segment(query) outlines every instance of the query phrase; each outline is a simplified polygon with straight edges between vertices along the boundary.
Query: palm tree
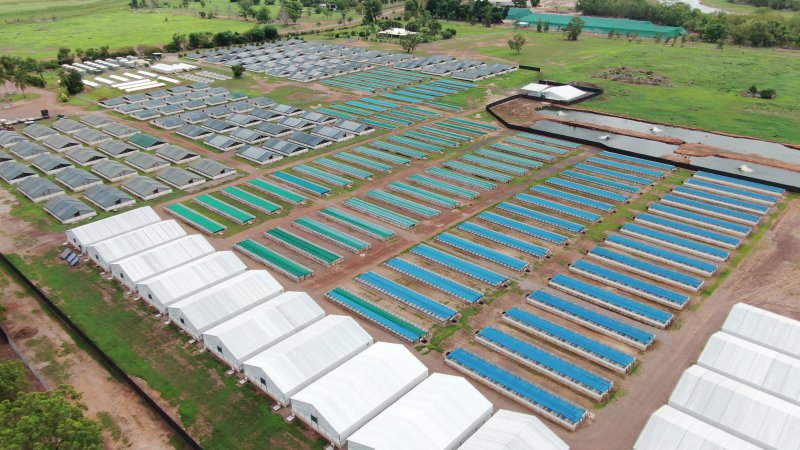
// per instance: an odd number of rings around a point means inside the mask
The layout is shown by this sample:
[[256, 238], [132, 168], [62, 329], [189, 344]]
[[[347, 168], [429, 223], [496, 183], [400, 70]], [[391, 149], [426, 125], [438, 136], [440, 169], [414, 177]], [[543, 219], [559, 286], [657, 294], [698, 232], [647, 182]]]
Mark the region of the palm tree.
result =
[[22, 92], [22, 97], [25, 98], [25, 89], [31, 85], [29, 78], [29, 73], [21, 67], [19, 67], [12, 73], [10, 78], [16, 88]]

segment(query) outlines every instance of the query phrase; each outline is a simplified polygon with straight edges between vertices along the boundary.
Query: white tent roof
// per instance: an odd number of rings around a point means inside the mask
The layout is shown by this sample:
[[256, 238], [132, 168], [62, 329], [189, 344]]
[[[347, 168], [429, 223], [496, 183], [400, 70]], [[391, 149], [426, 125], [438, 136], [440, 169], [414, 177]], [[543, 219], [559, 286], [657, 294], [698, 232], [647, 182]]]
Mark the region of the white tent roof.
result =
[[535, 416], [506, 410], [500, 410], [491, 418], [461, 446], [458, 450], [568, 450], [569, 446], [563, 441]]
[[206, 239], [199, 235], [190, 235], [161, 245], [146, 251], [121, 260], [111, 265], [115, 274], [124, 273], [124, 279], [131, 283], [137, 283], [147, 278], [191, 261], [202, 256], [212, 253], [214, 249]]
[[572, 100], [586, 94], [587, 93], [583, 91], [570, 85], [564, 85], [560, 86], [555, 86], [548, 88], [545, 92], [545, 96], [548, 98], [567, 101]]
[[268, 302], [247, 311], [203, 333], [203, 342], [208, 342], [208, 337], [215, 337], [227, 350], [226, 355], [231, 357], [241, 362], [258, 352], [280, 341], [299, 330], [324, 317], [325, 313], [319, 305], [305, 292], [290, 291], [279, 295]]
[[206, 287], [224, 280], [236, 274], [244, 272], [248, 267], [232, 251], [218, 251], [148, 279], [136, 286], [138, 292], [160, 309], [186, 296], [197, 292]]
[[166, 220], [157, 222], [97, 243], [87, 247], [87, 252], [99, 262], [108, 264], [186, 235], [182, 227], [174, 220]]
[[759, 447], [666, 405], [660, 408], [651, 416], [642, 432], [634, 445], [634, 450], [759, 450]]
[[669, 400], [669, 405], [727, 432], [759, 446], [777, 449], [800, 449], [800, 407], [696, 365], [685, 371]]
[[739, 303], [734, 306], [728, 316], [722, 328], [725, 332], [748, 340], [763, 346], [786, 354], [800, 360], [800, 322], [747, 304]]
[[311, 380], [315, 380], [320, 373], [325, 373], [340, 363], [341, 358], [354, 350], [372, 342], [372, 338], [352, 317], [331, 315], [298, 332], [246, 361], [244, 365], [258, 367], [266, 373], [282, 393], [293, 392], [300, 386], [304, 387]]
[[283, 292], [283, 288], [267, 270], [252, 270], [240, 274], [181, 300], [168, 307], [168, 311], [171, 318], [176, 321], [183, 319], [187, 327], [194, 332], [203, 332], [238, 313], [251, 308]]
[[520, 89], [527, 91], [532, 92], [540, 92], [546, 90], [549, 86], [549, 85], [537, 83], [531, 83], [529, 84], [524, 86]]
[[71, 229], [66, 232], [68, 238], [73, 244], [82, 246], [83, 249], [87, 246], [132, 230], [160, 221], [160, 218], [151, 207], [148, 206], [127, 211], [105, 219], [99, 220]]
[[293, 412], [298, 408], [298, 403], [310, 405], [337, 435], [343, 440], [362, 425], [374, 417], [395, 398], [406, 393], [427, 376], [427, 368], [410, 351], [400, 344], [377, 342], [340, 366], [291, 397]]
[[432, 449], [450, 450], [455, 448], [491, 416], [492, 404], [463, 377], [434, 373], [415, 387], [348, 438], [348, 446], [349, 450], [372, 449], [382, 449], [409, 450]]
[[800, 360], [785, 355], [723, 332], [717, 332], [710, 338], [698, 360], [699, 365], [751, 386], [795, 404], [800, 405]]

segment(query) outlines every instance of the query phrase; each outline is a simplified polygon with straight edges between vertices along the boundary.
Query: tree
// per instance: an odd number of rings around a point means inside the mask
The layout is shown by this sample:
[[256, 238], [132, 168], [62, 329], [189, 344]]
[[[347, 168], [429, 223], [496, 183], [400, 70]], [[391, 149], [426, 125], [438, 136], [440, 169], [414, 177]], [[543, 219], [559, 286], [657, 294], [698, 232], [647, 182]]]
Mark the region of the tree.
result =
[[302, 3], [298, 0], [287, 0], [284, 4], [284, 8], [290, 20], [295, 24], [302, 16], [302, 12], [303, 8]]
[[527, 0], [512, 0], [512, 3], [514, 7], [521, 8], [525, 8], [527, 4]]
[[485, 4], [481, 10], [481, 18], [482, 24], [486, 27], [491, 27], [493, 20], [494, 10], [494, 6], [490, 4]]
[[706, 25], [702, 30], [702, 34], [703, 40], [710, 43], [717, 42], [721, 39], [725, 39], [727, 36], [727, 28], [725, 24], [721, 22], [713, 22]]
[[539, 6], [540, 2], [540, 0], [530, 0], [530, 3], [531, 7], [535, 7]]
[[67, 70], [61, 72], [59, 79], [60, 81], [60, 85], [64, 88], [69, 96], [76, 95], [84, 90], [84, 87], [81, 74], [74, 70]]
[[5, 448], [28, 449], [103, 450], [102, 428], [96, 423], [83, 415], [86, 406], [80, 402], [80, 395], [70, 386], [63, 385], [52, 391], [27, 393], [20, 396], [15, 400], [0, 402], [0, 440]]
[[363, 5], [364, 12], [363, 13], [363, 24], [372, 24], [376, 22], [381, 17], [383, 4], [381, 0], [364, 0]]
[[69, 48], [63, 47], [58, 49], [57, 60], [59, 64], [71, 64], [73, 61], [73, 57]]
[[518, 33], [513, 36], [513, 38], [508, 40], [508, 45], [510, 49], [515, 51], [518, 55], [521, 51], [522, 47], [526, 44], [526, 38], [521, 34]]
[[29, 73], [22, 67], [17, 67], [11, 74], [10, 80], [16, 88], [22, 92], [22, 97], [25, 98], [25, 89], [31, 85], [29, 77]]
[[27, 389], [30, 384], [26, 369], [22, 362], [17, 360], [11, 360], [0, 362], [0, 401], [10, 400], [11, 401], [15, 400], [19, 394]]
[[238, 0], [239, 13], [245, 20], [249, 17], [255, 15], [253, 8], [254, 5], [253, 0]]
[[565, 29], [565, 33], [568, 40], [576, 41], [581, 33], [584, 25], [584, 21], [578, 16], [573, 16]]
[[271, 16], [269, 11], [267, 7], [266, 6], [262, 6], [255, 14], [255, 18], [258, 23], [267, 23], [271, 20]]
[[420, 5], [418, 0], [405, 0], [404, 5], [404, 19], [408, 20], [418, 15], [420, 11]]
[[421, 42], [421, 39], [418, 34], [410, 34], [400, 38], [399, 43], [402, 49], [408, 53], [412, 53]]
[[776, 90], [772, 89], [764, 89], [759, 92], [759, 96], [763, 99], [772, 99], [776, 97]]
[[233, 77], [237, 79], [241, 78], [245, 70], [244, 66], [240, 64], [231, 67], [233, 75]]
[[748, 89], [748, 93], [752, 96], [756, 96], [757, 93], [758, 95], [758, 90], [757, 86], [753, 85], [751, 85]]
[[265, 41], [274, 41], [278, 39], [279, 37], [279, 33], [276, 27], [275, 27], [271, 25], [267, 25], [266, 27], [265, 25], [263, 32]]

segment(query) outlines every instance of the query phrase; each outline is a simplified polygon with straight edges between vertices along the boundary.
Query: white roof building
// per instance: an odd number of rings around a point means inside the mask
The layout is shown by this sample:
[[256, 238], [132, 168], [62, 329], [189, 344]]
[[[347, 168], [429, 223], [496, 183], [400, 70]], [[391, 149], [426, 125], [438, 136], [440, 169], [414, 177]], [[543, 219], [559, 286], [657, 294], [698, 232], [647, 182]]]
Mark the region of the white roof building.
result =
[[261, 304], [275, 297], [283, 292], [283, 288], [267, 270], [254, 270], [245, 272], [183, 299], [167, 307], [167, 312], [170, 318], [176, 325], [195, 338], [200, 338], [202, 333], [241, 313]]
[[206, 348], [215, 354], [237, 370], [241, 370], [244, 361], [302, 329], [325, 317], [325, 312], [307, 293], [291, 291], [281, 294], [269, 301], [246, 311], [210, 329], [202, 334], [202, 339]]
[[748, 340], [757, 344], [786, 354], [800, 360], [800, 322], [747, 304], [740, 303], [734, 306], [722, 327], [722, 331]]
[[645, 427], [634, 446], [634, 450], [654, 449], [665, 450], [760, 450], [761, 448], [671, 407], [665, 405], [652, 414]]
[[434, 373], [354, 433], [348, 439], [348, 450], [425, 450], [454, 450], [491, 417], [492, 405], [484, 396], [463, 377]]
[[373, 339], [352, 317], [346, 316], [330, 315], [316, 322], [244, 362], [243, 371], [246, 377], [257, 386], [262, 389], [284, 406], [289, 405], [290, 397], [368, 347], [373, 343]]
[[162, 313], [166, 313], [166, 307], [188, 296], [246, 271], [247, 267], [232, 251], [218, 251], [138, 283], [136, 288], [140, 296]]
[[153, 248], [144, 252], [128, 257], [111, 264], [112, 275], [133, 292], [137, 284], [149, 278], [214, 252], [214, 248], [205, 238], [199, 235], [189, 235]]
[[668, 402], [669, 406], [682, 411], [722, 430], [758, 446], [771, 449], [800, 449], [800, 407], [733, 380], [724, 376], [695, 365], [686, 370], [679, 381]]
[[68, 242], [76, 247], [83, 252], [87, 246], [110, 238], [129, 231], [160, 221], [161, 219], [150, 206], [127, 211], [105, 219], [95, 221], [66, 231], [66, 235]]
[[568, 445], [535, 416], [506, 410], [499, 410], [462, 445], [458, 450], [569, 450]]
[[743, 339], [722, 332], [718, 332], [711, 336], [698, 360], [698, 365], [721, 374], [738, 381], [800, 406], [800, 360], [792, 358], [786, 355], [763, 347]]
[[522, 90], [537, 97], [543, 97], [546, 99], [560, 101], [571, 101], [587, 94], [587, 92], [570, 85], [562, 85], [558, 86], [536, 83], [532, 83], [523, 87]]
[[368, 348], [296, 394], [291, 397], [292, 413], [336, 445], [341, 446], [357, 430], [427, 377], [427, 368], [410, 351], [400, 344], [378, 342]]
[[174, 220], [166, 220], [157, 222], [94, 244], [86, 246], [86, 252], [91, 259], [106, 271], [110, 270], [111, 263], [136, 254], [181, 237], [186, 236], [186, 231]]

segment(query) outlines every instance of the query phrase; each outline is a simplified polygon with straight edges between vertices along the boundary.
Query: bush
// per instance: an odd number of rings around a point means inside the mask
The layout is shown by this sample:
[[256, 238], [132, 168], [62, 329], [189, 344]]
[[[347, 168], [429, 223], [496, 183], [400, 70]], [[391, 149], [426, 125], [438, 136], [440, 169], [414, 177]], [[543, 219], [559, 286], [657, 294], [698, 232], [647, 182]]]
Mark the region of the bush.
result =
[[759, 94], [760, 98], [765, 99], [772, 99], [776, 97], [776, 90], [772, 89], [764, 89], [759, 92]]

